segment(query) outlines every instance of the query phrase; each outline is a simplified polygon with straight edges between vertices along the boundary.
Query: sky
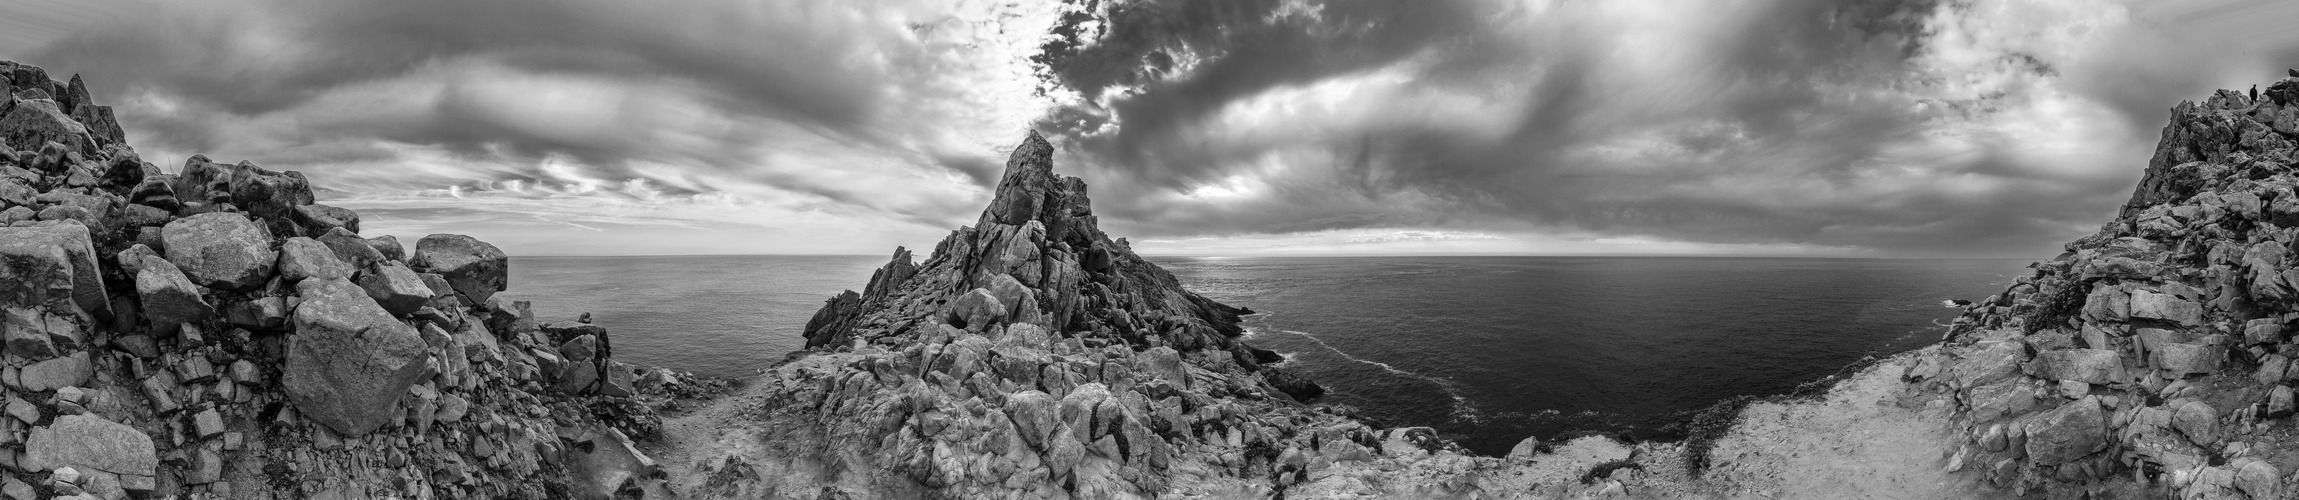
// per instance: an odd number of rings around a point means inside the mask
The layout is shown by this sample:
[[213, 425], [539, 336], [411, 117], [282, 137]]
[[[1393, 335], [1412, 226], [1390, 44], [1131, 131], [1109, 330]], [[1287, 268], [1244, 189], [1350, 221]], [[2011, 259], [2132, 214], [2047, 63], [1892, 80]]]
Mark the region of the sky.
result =
[[1656, 0], [1180, 0], [1174, 1], [690, 0], [668, 4], [614, 0], [18, 0], [0, 3], [0, 58], [42, 66], [58, 79], [82, 74], [98, 102], [112, 105], [141, 156], [174, 172], [190, 154], [307, 173], [323, 202], [360, 211], [365, 234], [469, 233], [517, 255], [886, 254], [897, 244], [922, 249], [978, 216], [1012, 146], [1033, 129], [1057, 144], [1056, 171], [1086, 179], [1104, 229], [1150, 255], [1727, 255], [2044, 258], [2110, 219], [2134, 187], [2173, 104], [2221, 89], [2270, 83], [2299, 59], [2299, 2], [2264, 0], [1795, 0], [1728, 2]]

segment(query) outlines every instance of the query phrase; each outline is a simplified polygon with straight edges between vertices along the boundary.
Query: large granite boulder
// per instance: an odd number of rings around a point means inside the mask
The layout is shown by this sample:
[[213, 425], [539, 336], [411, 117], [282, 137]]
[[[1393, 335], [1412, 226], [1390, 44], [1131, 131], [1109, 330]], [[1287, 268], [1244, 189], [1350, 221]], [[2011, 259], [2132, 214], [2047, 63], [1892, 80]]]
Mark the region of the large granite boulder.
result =
[[25, 391], [42, 392], [83, 385], [93, 374], [94, 367], [86, 350], [63, 356], [30, 364], [20, 369], [16, 388]]
[[164, 226], [161, 233], [166, 257], [196, 283], [207, 287], [228, 290], [246, 290], [259, 286], [271, 278], [278, 258], [272, 244], [270, 233], [260, 224], [236, 213], [208, 212], [178, 219]]
[[291, 336], [283, 382], [291, 402], [305, 416], [345, 436], [360, 436], [402, 417], [392, 407], [424, 372], [429, 348], [412, 327], [397, 320], [367, 296], [366, 291], [342, 279], [306, 279], [296, 286], [302, 300], [293, 317], [298, 332]]
[[357, 282], [367, 294], [386, 310], [396, 315], [406, 315], [424, 306], [432, 297], [432, 290], [419, 275], [396, 262], [387, 262], [372, 268], [358, 278]]
[[2026, 425], [2026, 452], [2034, 463], [2041, 465], [2055, 465], [2072, 461], [2106, 448], [2109, 440], [2106, 417], [2095, 399], [2088, 398], [2070, 402], [2050, 411], [2035, 415]]
[[71, 223], [62, 223], [43, 226], [0, 227], [0, 283], [9, 283], [0, 287], [0, 304], [14, 304], [28, 306], [45, 306], [65, 311], [75, 307], [91, 313], [108, 310], [109, 300], [99, 269], [90, 233], [86, 227]]
[[483, 304], [496, 292], [507, 289], [508, 256], [494, 246], [469, 236], [453, 234], [433, 234], [419, 240], [408, 264], [417, 271], [442, 275], [461, 294], [475, 304]]
[[314, 198], [308, 182], [299, 171], [275, 172], [245, 161], [235, 165], [216, 164], [203, 156], [196, 155], [189, 159], [179, 175], [176, 193], [179, 198], [188, 201], [227, 201], [250, 213], [272, 220], [292, 220], [294, 208], [313, 203]]
[[280, 247], [279, 276], [290, 283], [312, 278], [327, 279], [348, 279], [354, 276], [354, 267], [340, 259], [332, 249], [317, 240], [306, 237], [292, 237], [283, 241]]
[[151, 324], [170, 331], [177, 324], [194, 322], [213, 315], [216, 310], [201, 296], [201, 288], [195, 285], [175, 266], [168, 261], [155, 255], [141, 256], [141, 261], [135, 274], [136, 289], [143, 305], [142, 313]]
[[132, 427], [95, 416], [83, 415], [60, 415], [49, 425], [32, 429], [29, 439], [25, 442], [22, 470], [46, 471], [66, 466], [121, 475], [150, 477], [156, 474], [158, 459], [154, 443], [150, 437]]
[[19, 150], [35, 150], [50, 142], [65, 144], [68, 150], [79, 151], [85, 146], [88, 130], [61, 109], [56, 101], [44, 99], [20, 100], [4, 116], [0, 116], [0, 143]]
[[352, 233], [358, 233], [360, 220], [357, 213], [352, 210], [320, 204], [309, 204], [294, 208], [295, 221], [304, 227], [307, 234], [323, 234], [332, 229], [341, 228]]

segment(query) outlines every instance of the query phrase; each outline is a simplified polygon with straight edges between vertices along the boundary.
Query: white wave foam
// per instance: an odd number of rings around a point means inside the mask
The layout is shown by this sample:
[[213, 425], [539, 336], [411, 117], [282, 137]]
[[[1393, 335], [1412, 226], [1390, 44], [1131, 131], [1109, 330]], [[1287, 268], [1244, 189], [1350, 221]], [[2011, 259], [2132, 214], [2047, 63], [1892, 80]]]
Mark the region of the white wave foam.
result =
[[[1459, 384], [1449, 379], [1440, 378], [1398, 368], [1387, 363], [1359, 358], [1335, 347], [1320, 338], [1306, 332], [1287, 330], [1277, 330], [1282, 332], [1298, 335], [1308, 339], [1349, 361], [1376, 366], [1390, 373], [1404, 377], [1429, 382], [1437, 386], [1453, 400], [1452, 416], [1457, 420], [1474, 424], [1484, 422], [1483, 414], [1459, 389]], [[1293, 358], [1288, 353], [1288, 360]]]

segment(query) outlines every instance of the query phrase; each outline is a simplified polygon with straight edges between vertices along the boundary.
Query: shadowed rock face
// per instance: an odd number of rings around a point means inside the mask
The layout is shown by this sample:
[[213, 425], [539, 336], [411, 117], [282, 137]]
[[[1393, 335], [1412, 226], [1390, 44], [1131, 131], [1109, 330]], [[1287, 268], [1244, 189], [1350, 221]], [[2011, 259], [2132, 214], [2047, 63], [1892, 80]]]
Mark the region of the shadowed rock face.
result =
[[582, 325], [599, 347], [579, 364], [559, 360], [558, 345], [523, 308], [508, 307], [490, 297], [507, 286], [505, 256], [493, 246], [463, 235], [430, 235], [409, 255], [392, 237], [361, 238], [357, 212], [318, 204], [302, 174], [192, 157], [178, 176], [163, 173], [128, 147], [112, 115], [78, 78], [55, 83], [39, 68], [0, 60], [0, 340], [11, 355], [0, 361], [0, 407], [8, 412], [0, 439], [23, 452], [0, 466], [0, 492], [11, 498], [86, 493], [96, 498], [369, 498], [605, 498], [622, 491], [661, 495], [662, 477], [634, 442], [660, 429], [656, 412], [678, 394], [693, 395], [724, 386], [612, 360], [604, 326]]
[[2299, 275], [2291, 256], [2299, 237], [2299, 174], [2289, 167], [2299, 160], [2299, 77], [2273, 83], [2259, 99], [2231, 90], [2175, 107], [2144, 177], [2119, 216], [2008, 287], [2003, 293], [1967, 306], [1944, 342], [1941, 357], [1906, 374], [1918, 386], [1951, 393], [1961, 402], [1950, 425], [1968, 432], [1954, 463], [1983, 464], [1982, 477], [2012, 491], [2077, 490], [2141, 475], [2183, 498], [2284, 498], [2281, 477], [2299, 467], [2299, 458], [2275, 452], [2299, 445], [2287, 432], [2299, 372], [2291, 369], [2299, 347], [2283, 334], [2299, 312]]

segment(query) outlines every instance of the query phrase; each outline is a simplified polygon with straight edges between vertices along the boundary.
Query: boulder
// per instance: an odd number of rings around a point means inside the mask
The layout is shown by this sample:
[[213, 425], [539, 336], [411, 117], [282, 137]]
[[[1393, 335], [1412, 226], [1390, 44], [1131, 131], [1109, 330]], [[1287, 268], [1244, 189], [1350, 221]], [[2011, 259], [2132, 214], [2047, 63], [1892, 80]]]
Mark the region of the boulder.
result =
[[1280, 368], [1264, 366], [1258, 372], [1266, 383], [1298, 401], [1307, 402], [1320, 398], [1326, 391], [1321, 386], [1310, 380]]
[[2038, 414], [2026, 423], [2025, 433], [2026, 437], [2025, 450], [2034, 463], [2047, 466], [2067, 463], [2107, 448], [2108, 435], [2106, 418], [2095, 399], [2087, 398], [2065, 404], [2058, 408]]
[[2281, 342], [2282, 338], [2283, 325], [2281, 320], [2273, 318], [2262, 318], [2250, 320], [2244, 323], [2244, 337], [2247, 345], [2270, 344]]
[[366, 293], [386, 310], [395, 315], [407, 315], [426, 305], [432, 297], [432, 291], [415, 272], [395, 262], [387, 262], [373, 268], [358, 279], [358, 283]]
[[216, 310], [201, 296], [202, 289], [194, 284], [177, 268], [167, 260], [153, 255], [145, 255], [142, 259], [135, 274], [135, 286], [143, 305], [142, 314], [151, 324], [172, 331], [176, 324], [196, 322], [214, 315]]
[[2153, 354], [2155, 366], [2173, 376], [2182, 376], [2215, 373], [2225, 361], [2227, 351], [2225, 347], [2180, 343], [2167, 343], [2154, 347]]
[[333, 250], [317, 240], [306, 237], [291, 237], [281, 243], [278, 270], [280, 278], [290, 283], [312, 278], [327, 279], [348, 279], [354, 276], [354, 267], [339, 258]]
[[447, 234], [433, 234], [419, 240], [414, 254], [408, 262], [417, 271], [438, 274], [445, 277], [454, 288], [473, 304], [483, 304], [496, 292], [507, 289], [508, 257], [493, 245], [463, 235]]
[[42, 308], [10, 306], [0, 306], [0, 339], [4, 339], [8, 353], [29, 359], [41, 360], [55, 357], [64, 350], [75, 348], [84, 336], [78, 323], [70, 316], [59, 315]]
[[1949, 377], [1955, 381], [1957, 387], [1972, 387], [1985, 385], [2017, 376], [2021, 365], [2026, 360], [2026, 348], [2023, 343], [2016, 341], [1981, 342], [1972, 350], [1965, 353], [1948, 368]]
[[[290, 337], [287, 363], [282, 378], [290, 400], [301, 414], [345, 436], [362, 436], [397, 418], [392, 406], [425, 372], [429, 348], [412, 327], [394, 319], [359, 287], [341, 279], [307, 279], [295, 286], [303, 300], [293, 314], [297, 332]], [[364, 360], [350, 364], [341, 360]]]
[[92, 375], [94, 368], [86, 351], [80, 351], [63, 356], [27, 365], [20, 370], [18, 388], [27, 391], [38, 392], [83, 385]]
[[2040, 352], [2032, 361], [2032, 371], [2036, 376], [2049, 380], [2070, 380], [2092, 384], [2106, 385], [2119, 384], [2129, 381], [2117, 352], [2101, 349], [2068, 349]]
[[2198, 446], [2208, 449], [2213, 449], [2220, 436], [2217, 411], [2208, 404], [2201, 401], [2190, 400], [2176, 403], [2173, 410], [2171, 426]]
[[275, 172], [247, 162], [231, 165], [214, 163], [204, 156], [196, 155], [188, 159], [178, 178], [176, 193], [180, 198], [191, 201], [220, 201], [229, 202], [247, 212], [268, 220], [293, 221], [295, 208], [313, 203], [314, 197], [307, 180], [298, 172]]
[[72, 118], [55, 101], [46, 99], [18, 99], [14, 107], [5, 115], [0, 117], [0, 143], [18, 150], [33, 150], [51, 142], [63, 144], [71, 151], [82, 151], [87, 141], [88, 130]]
[[2184, 326], [2200, 326], [2202, 322], [2202, 308], [2195, 302], [2168, 294], [2136, 289], [2130, 296], [2130, 315], [2135, 318], [2150, 319], [2174, 323]]
[[129, 191], [127, 198], [130, 203], [144, 205], [171, 211], [176, 210], [183, 205], [175, 193], [174, 184], [177, 180], [175, 175], [160, 174], [158, 175], [148, 175]]
[[132, 427], [91, 415], [59, 415], [49, 426], [33, 428], [24, 448], [23, 469], [43, 471], [64, 467], [101, 471], [124, 476], [155, 476], [158, 465], [158, 453], [150, 437]]
[[362, 239], [346, 230], [338, 228], [329, 230], [315, 239], [333, 251], [338, 259], [356, 269], [363, 269], [373, 264], [386, 260], [384, 256], [368, 244], [368, 240]]
[[1060, 402], [1049, 394], [1035, 390], [1026, 390], [1009, 395], [1006, 399], [1005, 411], [1025, 443], [1036, 450], [1045, 451], [1049, 445], [1049, 439], [1060, 427]]
[[984, 331], [1005, 318], [1006, 307], [987, 289], [978, 288], [952, 301], [944, 319], [946, 324], [976, 332]]
[[76, 224], [65, 223], [40, 226], [0, 227], [0, 283], [10, 283], [0, 287], [0, 304], [50, 307], [62, 312], [74, 308], [93, 313], [109, 310], [109, 301], [88, 228]]
[[168, 260], [184, 272], [195, 284], [224, 290], [241, 291], [253, 289], [271, 278], [278, 259], [277, 252], [273, 249], [270, 233], [260, 224], [236, 213], [210, 212], [182, 218], [167, 224], [162, 230], [164, 252]]
[[359, 216], [355, 211], [321, 204], [308, 204], [293, 207], [294, 221], [304, 227], [306, 234], [318, 235], [324, 234], [333, 229], [340, 228], [352, 233], [359, 233]]
[[368, 246], [375, 250], [383, 259], [398, 261], [404, 261], [406, 257], [404, 248], [394, 235], [381, 235], [366, 239]]

